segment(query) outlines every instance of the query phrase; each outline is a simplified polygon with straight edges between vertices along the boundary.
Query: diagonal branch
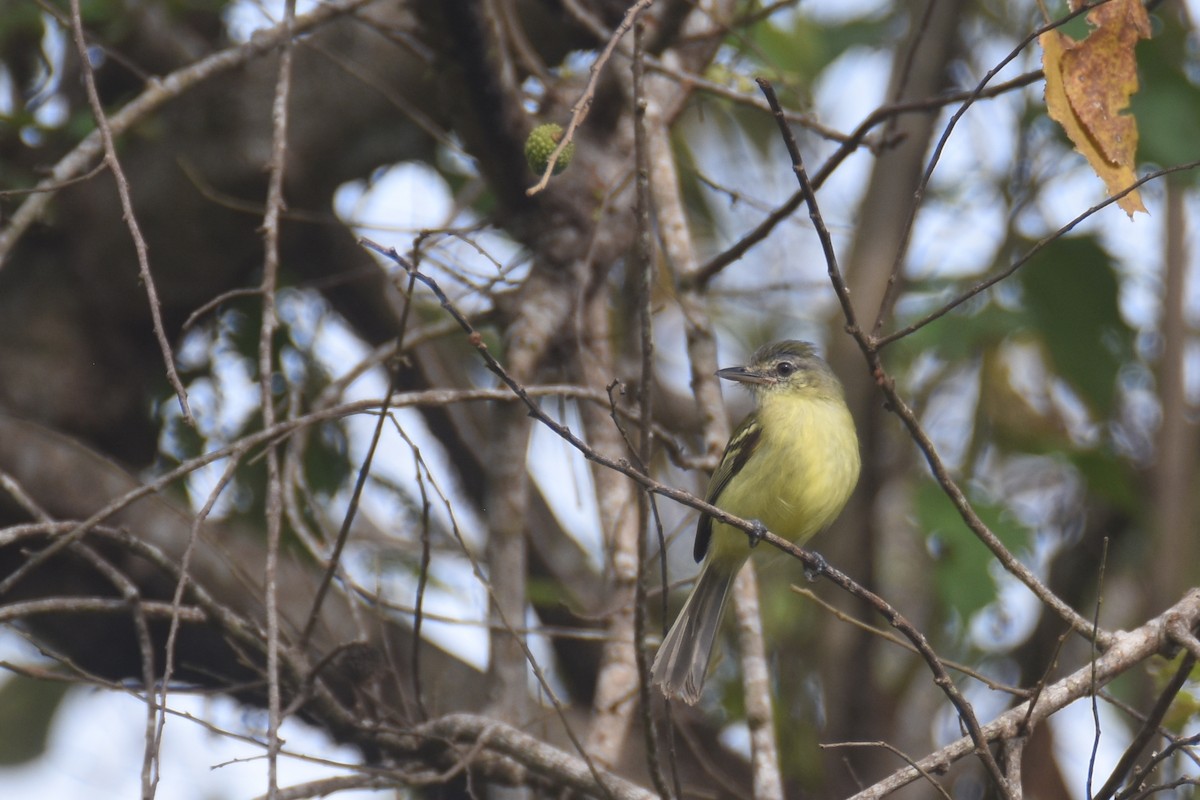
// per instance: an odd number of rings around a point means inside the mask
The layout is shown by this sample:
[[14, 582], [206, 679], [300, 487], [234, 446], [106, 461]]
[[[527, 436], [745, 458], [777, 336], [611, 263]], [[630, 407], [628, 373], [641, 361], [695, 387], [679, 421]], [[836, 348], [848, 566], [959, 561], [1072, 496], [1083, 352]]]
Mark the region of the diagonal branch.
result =
[[[1132, 631], [1113, 634], [1111, 646], [1093, 662], [1086, 664], [1072, 674], [1053, 684], [1032, 701], [1027, 701], [1007, 711], [981, 729], [985, 740], [991, 742], [1026, 734], [1035, 725], [1076, 700], [1080, 699], [1174, 643], [1173, 627], [1179, 624], [1193, 629], [1200, 621], [1200, 590], [1192, 589], [1182, 600], [1162, 614]], [[915, 766], [902, 769], [854, 796], [849, 800], [877, 800], [922, 777], [921, 770], [936, 771], [969, 755], [975, 747], [970, 737], [964, 737], [915, 762]]]
[[197, 426], [187, 399], [187, 393], [178, 375], [170, 343], [167, 339], [163, 325], [161, 307], [150, 266], [147, 246], [134, 211], [129, 184], [117, 155], [114, 135], [97, 90], [81, 19], [80, 0], [71, 0], [71, 26], [81, 65], [86, 92], [97, 126], [104, 153], [104, 159], [115, 180], [125, 222], [129, 230], [135, 249], [140, 279], [145, 289], [151, 315], [154, 334], [164, 361], [167, 377], [179, 401], [184, 421], [193, 427]]

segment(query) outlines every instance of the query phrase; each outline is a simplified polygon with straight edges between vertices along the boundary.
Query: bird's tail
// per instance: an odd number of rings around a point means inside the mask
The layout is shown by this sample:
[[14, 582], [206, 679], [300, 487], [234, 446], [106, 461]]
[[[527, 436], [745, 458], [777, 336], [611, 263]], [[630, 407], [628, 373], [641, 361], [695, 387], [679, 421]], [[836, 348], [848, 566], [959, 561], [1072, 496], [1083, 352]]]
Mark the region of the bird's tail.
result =
[[731, 564], [709, 559], [702, 568], [698, 582], [660, 647], [651, 670], [651, 681], [669, 698], [680, 699], [689, 704], [694, 704], [700, 697], [714, 643], [729, 590], [741, 564]]

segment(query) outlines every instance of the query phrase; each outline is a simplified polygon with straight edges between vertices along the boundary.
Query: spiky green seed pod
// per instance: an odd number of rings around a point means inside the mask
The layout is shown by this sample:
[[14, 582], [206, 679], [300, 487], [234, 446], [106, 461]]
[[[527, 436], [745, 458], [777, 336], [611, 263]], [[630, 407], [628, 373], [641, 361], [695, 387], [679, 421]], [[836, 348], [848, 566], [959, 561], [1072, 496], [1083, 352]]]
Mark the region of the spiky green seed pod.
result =
[[[539, 175], [543, 174], [549, 161], [549, 157], [562, 139], [563, 130], [560, 125], [553, 123], [547, 123], [535, 127], [529, 135], [525, 144], [525, 156], [532, 171]], [[556, 162], [553, 172], [558, 174], [565, 170], [570, 163], [574, 150], [574, 141], [564, 148]]]

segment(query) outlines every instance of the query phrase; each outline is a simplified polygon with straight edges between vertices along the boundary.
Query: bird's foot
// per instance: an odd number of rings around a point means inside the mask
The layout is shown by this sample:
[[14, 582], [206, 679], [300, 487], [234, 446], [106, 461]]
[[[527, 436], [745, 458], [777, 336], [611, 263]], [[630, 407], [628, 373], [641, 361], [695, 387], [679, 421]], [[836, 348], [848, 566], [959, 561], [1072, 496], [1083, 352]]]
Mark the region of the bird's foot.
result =
[[809, 551], [812, 558], [812, 563], [805, 566], [805, 575], [808, 581], [814, 582], [829, 570], [829, 566], [827, 562], [821, 554], [815, 552]]
[[752, 530], [748, 533], [750, 547], [754, 548], [763, 540], [768, 532], [768, 528], [760, 521], [752, 520]]

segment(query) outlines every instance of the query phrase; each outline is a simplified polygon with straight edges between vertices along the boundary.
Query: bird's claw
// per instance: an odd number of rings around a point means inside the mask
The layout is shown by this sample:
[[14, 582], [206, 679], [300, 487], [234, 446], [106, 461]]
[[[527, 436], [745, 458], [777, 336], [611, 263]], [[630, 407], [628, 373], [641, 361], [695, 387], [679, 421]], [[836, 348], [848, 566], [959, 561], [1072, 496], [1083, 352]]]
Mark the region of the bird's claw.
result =
[[813, 563], [805, 567], [805, 576], [811, 582], [816, 581], [821, 575], [826, 574], [829, 568], [828, 563], [820, 553], [810, 552]]
[[750, 548], [756, 547], [765, 537], [768, 532], [768, 528], [760, 521], [752, 520], [752, 529], [748, 532]]

